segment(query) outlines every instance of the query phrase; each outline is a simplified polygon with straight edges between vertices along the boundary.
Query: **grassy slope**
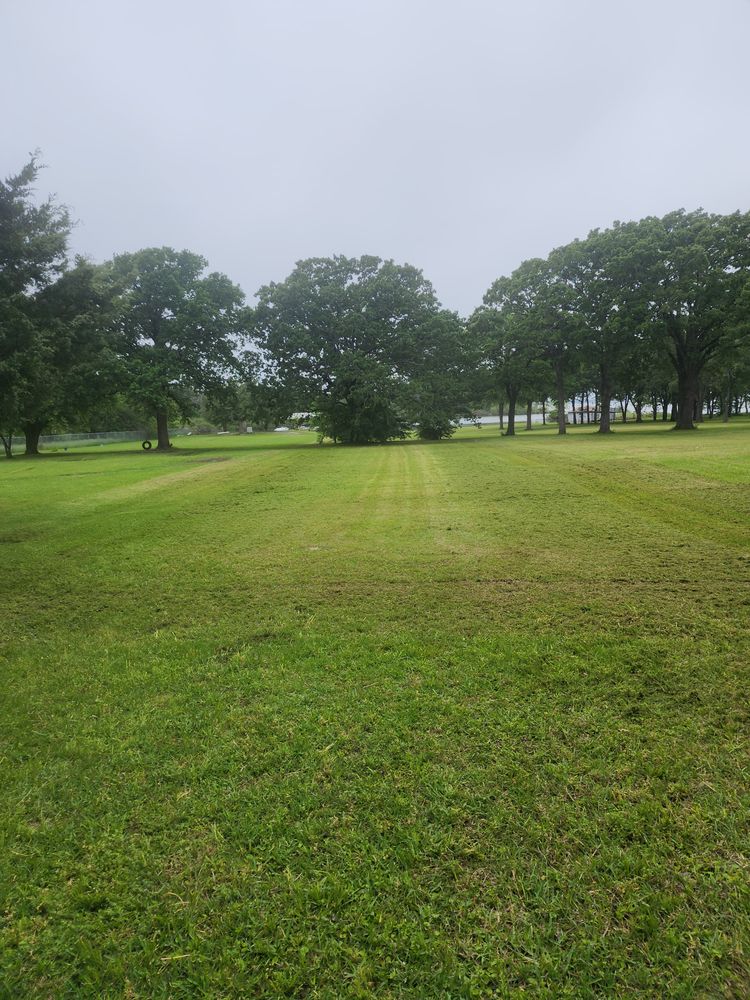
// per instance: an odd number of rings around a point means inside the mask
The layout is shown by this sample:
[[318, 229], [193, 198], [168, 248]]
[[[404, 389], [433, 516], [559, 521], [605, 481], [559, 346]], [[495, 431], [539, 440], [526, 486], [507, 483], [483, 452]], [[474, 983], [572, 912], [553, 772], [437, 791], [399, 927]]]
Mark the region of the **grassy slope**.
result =
[[1, 721], [0, 779], [0, 995], [32, 997], [457, 997], [746, 996], [750, 994], [748, 663], [750, 659], [750, 425], [737, 424], [680, 436], [656, 427], [620, 431], [606, 441], [581, 430], [562, 440], [540, 430], [505, 441], [488, 429], [437, 446], [412, 443], [370, 449], [316, 448], [305, 435], [218, 438], [167, 456], [101, 449], [0, 466]]

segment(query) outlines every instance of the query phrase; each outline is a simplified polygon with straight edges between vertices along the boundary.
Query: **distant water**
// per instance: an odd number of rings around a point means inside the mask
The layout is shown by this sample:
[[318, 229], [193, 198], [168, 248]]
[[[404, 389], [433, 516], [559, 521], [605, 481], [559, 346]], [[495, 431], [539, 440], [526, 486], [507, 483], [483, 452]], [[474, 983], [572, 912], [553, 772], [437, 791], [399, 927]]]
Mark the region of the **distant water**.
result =
[[[461, 426], [471, 426], [477, 423], [484, 426], [498, 426], [499, 422], [499, 417], [495, 415], [479, 417], [474, 419], [462, 419], [460, 422]], [[516, 425], [526, 423], [526, 413], [521, 414], [517, 412], [515, 418]], [[543, 424], [542, 414], [534, 413], [532, 416], [532, 424]], [[547, 419], [547, 424], [554, 423], [550, 419], [548, 414]], [[503, 422], [507, 424], [507, 414]]]

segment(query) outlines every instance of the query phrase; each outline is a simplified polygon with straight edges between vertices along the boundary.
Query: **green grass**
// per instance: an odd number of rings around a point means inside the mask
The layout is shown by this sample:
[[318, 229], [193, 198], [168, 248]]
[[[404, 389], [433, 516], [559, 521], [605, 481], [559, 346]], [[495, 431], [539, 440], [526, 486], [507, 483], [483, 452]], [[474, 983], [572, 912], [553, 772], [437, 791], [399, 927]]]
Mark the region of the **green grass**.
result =
[[750, 683], [750, 424], [741, 421], [679, 436], [656, 425], [620, 430], [607, 440], [580, 429], [563, 439], [541, 429], [504, 440], [491, 430], [464, 432], [452, 442], [355, 449], [316, 446], [306, 434], [183, 440], [166, 456], [118, 446], [0, 464], [1, 733], [0, 760], [0, 996], [57, 998], [416, 997], [750, 997]]

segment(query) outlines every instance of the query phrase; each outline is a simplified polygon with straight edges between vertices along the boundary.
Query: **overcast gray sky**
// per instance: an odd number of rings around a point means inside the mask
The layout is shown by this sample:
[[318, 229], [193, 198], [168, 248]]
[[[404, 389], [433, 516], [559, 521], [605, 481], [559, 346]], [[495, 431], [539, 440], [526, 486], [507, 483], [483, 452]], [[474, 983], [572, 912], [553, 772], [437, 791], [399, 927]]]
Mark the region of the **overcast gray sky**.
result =
[[79, 220], [73, 248], [100, 261], [118, 252], [159, 244], [195, 250], [253, 294], [262, 283], [285, 278], [297, 260], [309, 256], [370, 253], [421, 266], [446, 306], [468, 314], [495, 277], [595, 227], [682, 207], [726, 212], [750, 207], [750, 0], [523, 0], [210, 0], [34, 0], [0, 0], [0, 91], [3, 95], [0, 174], [14, 173], [38, 146], [47, 165], [38, 190], [55, 192]]

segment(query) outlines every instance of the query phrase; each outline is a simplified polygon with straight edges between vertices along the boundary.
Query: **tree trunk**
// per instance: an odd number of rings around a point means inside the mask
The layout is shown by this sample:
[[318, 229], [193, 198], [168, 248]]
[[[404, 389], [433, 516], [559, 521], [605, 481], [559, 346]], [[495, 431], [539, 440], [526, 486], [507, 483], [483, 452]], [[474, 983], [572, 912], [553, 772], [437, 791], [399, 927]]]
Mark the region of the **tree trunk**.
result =
[[505, 401], [504, 396], [501, 396], [499, 400], [499, 422], [500, 432], [502, 433], [504, 426], [504, 409]]
[[611, 433], [611, 396], [612, 390], [605, 377], [600, 384], [600, 390], [599, 392], [601, 408], [598, 433]]
[[526, 407], [526, 430], [528, 431], [532, 430], [532, 409], [533, 401], [528, 399]]
[[623, 423], [627, 423], [627, 414], [628, 402], [627, 398], [619, 400], [619, 405], [622, 417]]
[[671, 412], [670, 417], [671, 421], [676, 422], [678, 417], [679, 401], [679, 395], [676, 393], [672, 393], [670, 399]]
[[157, 431], [157, 450], [162, 451], [167, 451], [171, 447], [169, 438], [168, 423], [168, 415], [166, 409], [160, 409], [156, 411]]
[[505, 436], [515, 436], [515, 408], [517, 396], [517, 391], [513, 391], [509, 390], [507, 395], [508, 403], [508, 413], [507, 428], [505, 432]]
[[651, 397], [652, 413], [652, 421], [656, 422], [658, 415], [658, 401], [655, 395]]
[[0, 434], [0, 439], [2, 440], [5, 456], [7, 459], [11, 459], [13, 457], [12, 446], [12, 432], [10, 432], [6, 435], [8, 436]]
[[639, 424], [643, 422], [642, 413], [643, 405], [643, 401], [640, 399], [634, 402], [635, 416], [635, 422]]
[[556, 390], [557, 398], [557, 414], [558, 434], [562, 435], [566, 434], [565, 404], [566, 402], [564, 380], [564, 371], [562, 359], [557, 359], [555, 363]]
[[[675, 430], [692, 430], [696, 428], [693, 419], [694, 409], [698, 394], [698, 381], [697, 376], [690, 372], [683, 371], [678, 373], [677, 413], [676, 415]], [[674, 405], [673, 407], [673, 418], [674, 416]]]
[[24, 424], [22, 428], [25, 436], [25, 456], [39, 456], [39, 439], [43, 428], [43, 424], [37, 423]]
[[546, 424], [546, 399], [542, 401], [542, 423], [544, 427]]
[[571, 397], [572, 413], [572, 420], [574, 427], [577, 423], [576, 402], [575, 395]]
[[728, 384], [723, 395], [722, 418], [722, 423], [728, 423], [730, 418], [732, 397], [731, 394], [731, 389]]

